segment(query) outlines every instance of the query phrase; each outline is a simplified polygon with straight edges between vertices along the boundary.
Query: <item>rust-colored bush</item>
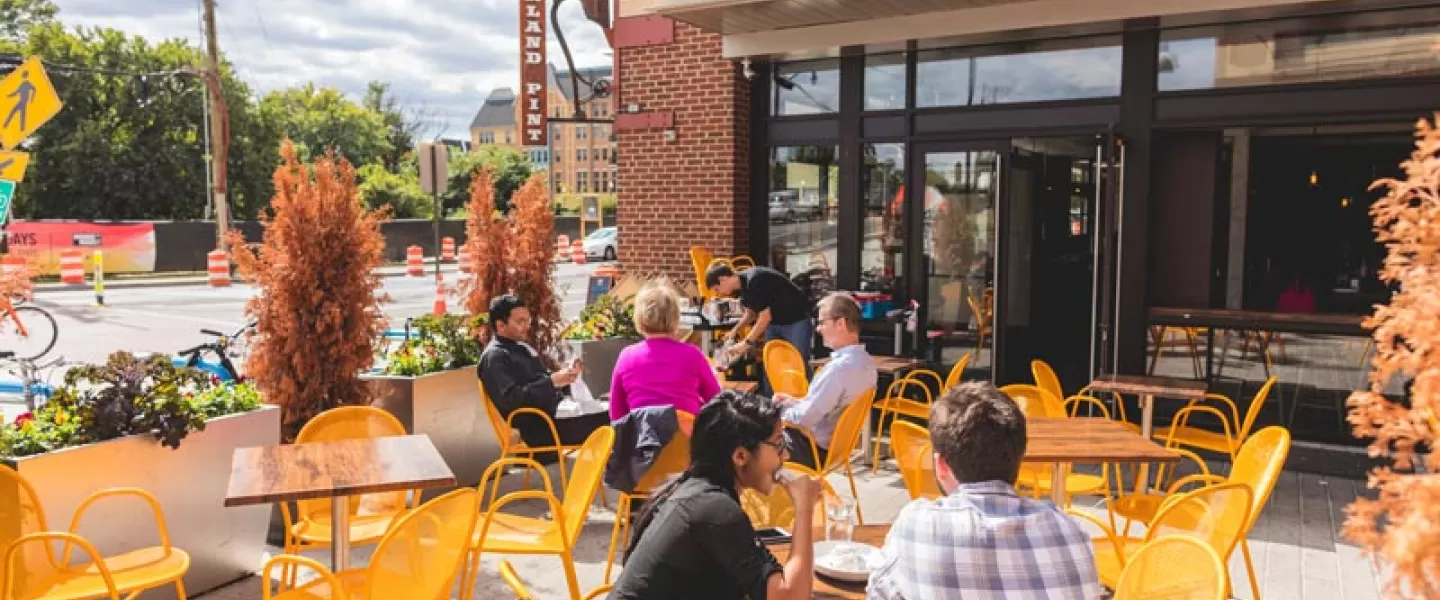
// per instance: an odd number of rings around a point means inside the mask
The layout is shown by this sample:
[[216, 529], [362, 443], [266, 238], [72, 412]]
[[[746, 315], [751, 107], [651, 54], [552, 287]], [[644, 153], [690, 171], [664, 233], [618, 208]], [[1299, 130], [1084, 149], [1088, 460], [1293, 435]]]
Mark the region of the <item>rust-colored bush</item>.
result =
[[[1377, 500], [1359, 499], [1348, 508], [1343, 534], [1395, 565], [1387, 591], [1391, 597], [1440, 598], [1440, 457], [1431, 452], [1437, 435], [1437, 413], [1440, 409], [1440, 131], [1423, 119], [1417, 125], [1416, 151], [1402, 166], [1406, 179], [1378, 179], [1371, 188], [1386, 188], [1389, 192], [1370, 208], [1378, 241], [1386, 246], [1387, 254], [1379, 278], [1399, 288], [1386, 305], [1378, 305], [1365, 325], [1373, 330], [1376, 351], [1368, 390], [1354, 392], [1347, 402], [1351, 408], [1348, 418], [1357, 436], [1373, 438], [1369, 454], [1392, 458], [1395, 466], [1375, 469], [1369, 479], [1369, 487], [1379, 490]], [[1386, 399], [1380, 392], [1396, 376], [1411, 378], [1408, 406]], [[1414, 470], [1417, 450], [1430, 452], [1426, 464], [1429, 474], [1418, 474]]]
[[522, 298], [533, 313], [534, 323], [530, 342], [550, 369], [554, 368], [561, 357], [558, 344], [563, 328], [559, 300], [554, 288], [554, 215], [547, 198], [544, 176], [532, 176], [513, 196], [508, 218], [496, 218], [490, 174], [482, 172], [472, 183], [471, 197], [468, 203], [467, 246], [474, 265], [473, 277], [466, 286], [466, 306], [472, 315], [486, 314], [492, 297], [512, 292]]
[[384, 241], [379, 228], [385, 212], [365, 210], [358, 197], [354, 168], [331, 151], [308, 166], [297, 159], [294, 147], [287, 141], [281, 147], [283, 162], [274, 174], [275, 195], [270, 204], [274, 217], [261, 219], [264, 226], [263, 242], [256, 252], [249, 251], [238, 232], [227, 238], [242, 276], [256, 283], [264, 292], [247, 302], [246, 313], [259, 320], [246, 370], [269, 403], [281, 405], [284, 437], [290, 441], [308, 419], [335, 406], [367, 404], [370, 394], [359, 374], [372, 365], [374, 343], [384, 331], [385, 321], [377, 293], [382, 283], [374, 270], [382, 264]]
[[0, 295], [13, 299], [20, 298], [28, 300], [33, 299], [32, 267], [28, 261], [22, 268], [11, 271], [0, 269]]

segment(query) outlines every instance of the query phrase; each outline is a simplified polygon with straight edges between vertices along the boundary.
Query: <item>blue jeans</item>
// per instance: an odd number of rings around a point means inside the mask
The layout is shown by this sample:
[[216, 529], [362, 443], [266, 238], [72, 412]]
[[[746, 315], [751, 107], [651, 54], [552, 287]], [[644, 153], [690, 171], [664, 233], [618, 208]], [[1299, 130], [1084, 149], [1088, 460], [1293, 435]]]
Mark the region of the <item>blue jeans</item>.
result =
[[[780, 325], [770, 324], [765, 331], [765, 340], [783, 339], [798, 349], [804, 361], [807, 380], [810, 376], [810, 361], [812, 357], [812, 344], [815, 327], [811, 319], [806, 318], [790, 324]], [[769, 396], [772, 392], [768, 379], [762, 371], [760, 393]]]

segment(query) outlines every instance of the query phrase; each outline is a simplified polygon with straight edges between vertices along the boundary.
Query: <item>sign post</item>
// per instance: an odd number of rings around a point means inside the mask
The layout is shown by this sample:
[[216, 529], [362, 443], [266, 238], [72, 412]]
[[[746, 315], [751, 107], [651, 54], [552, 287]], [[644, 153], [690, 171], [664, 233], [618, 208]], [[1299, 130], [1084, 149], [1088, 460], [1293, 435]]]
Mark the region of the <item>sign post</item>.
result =
[[433, 229], [435, 260], [435, 273], [437, 280], [441, 277], [440, 226], [443, 206], [439, 195], [446, 193], [448, 186], [448, 147], [442, 143], [425, 142], [420, 145], [419, 164], [419, 179], [424, 192], [432, 195], [433, 205]]
[[16, 186], [16, 182], [5, 180], [0, 180], [0, 226], [7, 225]]

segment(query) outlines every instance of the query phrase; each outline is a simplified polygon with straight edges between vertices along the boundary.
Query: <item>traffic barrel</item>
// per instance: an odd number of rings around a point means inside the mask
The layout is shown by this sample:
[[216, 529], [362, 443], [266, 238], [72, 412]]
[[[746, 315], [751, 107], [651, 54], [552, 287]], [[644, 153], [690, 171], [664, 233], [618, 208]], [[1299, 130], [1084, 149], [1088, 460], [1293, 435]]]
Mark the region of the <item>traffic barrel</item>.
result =
[[594, 271], [592, 275], [596, 277], [607, 277], [612, 279], [618, 279], [619, 275], [619, 269], [612, 264], [608, 263], [601, 263]]
[[417, 245], [412, 245], [407, 248], [407, 275], [416, 277], [423, 276], [424, 272], [423, 263], [423, 251], [421, 247]]
[[60, 251], [60, 277], [62, 283], [72, 285], [85, 283], [84, 260], [83, 252], [77, 248], [67, 248]]
[[449, 236], [442, 239], [441, 261], [445, 263], [450, 263], [455, 262], [455, 240]]
[[586, 261], [586, 257], [584, 251], [582, 242], [577, 240], [572, 243], [571, 250], [571, 254], [572, 262], [576, 264], [584, 264]]
[[448, 311], [446, 301], [446, 293], [443, 275], [437, 274], [436, 279], [436, 293], [432, 311], [435, 316], [444, 316]]
[[7, 276], [14, 276], [18, 274], [22, 274], [28, 269], [28, 263], [24, 257], [14, 254], [7, 254], [0, 261], [0, 266], [3, 266], [3, 273]]
[[473, 272], [473, 259], [470, 252], [468, 244], [460, 247], [459, 252], [459, 272], [467, 274]]
[[225, 287], [231, 285], [231, 279], [230, 266], [227, 253], [218, 249], [207, 253], [207, 264], [208, 282], [211, 287]]
[[556, 252], [557, 260], [562, 262], [568, 259], [569, 257], [571, 245], [568, 235], [561, 234], [557, 237]]

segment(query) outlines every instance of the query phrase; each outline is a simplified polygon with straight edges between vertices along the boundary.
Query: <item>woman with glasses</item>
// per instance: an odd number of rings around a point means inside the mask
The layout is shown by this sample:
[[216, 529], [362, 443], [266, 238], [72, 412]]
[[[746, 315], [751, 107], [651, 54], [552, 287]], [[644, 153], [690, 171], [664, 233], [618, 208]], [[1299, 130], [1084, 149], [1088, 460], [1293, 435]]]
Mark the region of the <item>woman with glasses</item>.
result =
[[725, 391], [702, 408], [695, 421], [691, 445], [691, 465], [682, 475], [657, 491], [639, 518], [627, 551], [625, 566], [610, 597], [614, 600], [669, 600], [677, 598], [700, 600], [807, 600], [811, 597], [813, 561], [812, 515], [821, 489], [819, 480], [805, 475], [790, 477], [784, 484], [796, 507], [792, 552], [784, 566], [756, 539], [755, 531], [739, 502], [740, 491], [747, 488], [768, 495], [779, 478], [786, 455], [780, 408], [767, 398], [752, 393]]

